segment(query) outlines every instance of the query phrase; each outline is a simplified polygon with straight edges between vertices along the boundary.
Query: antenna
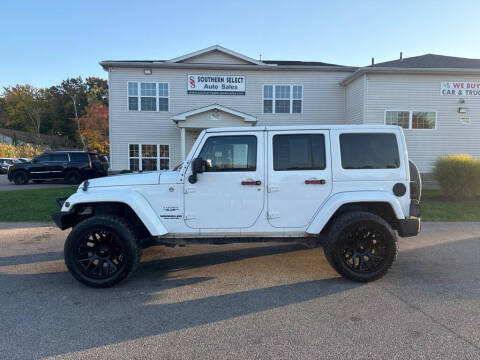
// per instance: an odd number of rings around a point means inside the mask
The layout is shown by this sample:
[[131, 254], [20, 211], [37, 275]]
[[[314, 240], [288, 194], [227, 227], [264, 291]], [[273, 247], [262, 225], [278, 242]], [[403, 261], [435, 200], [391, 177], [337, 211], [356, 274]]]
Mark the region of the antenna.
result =
[[263, 54], [259, 53], [259, 61], [262, 61], [262, 55]]
[[374, 66], [374, 57], [372, 57], [371, 60], [371, 66]]

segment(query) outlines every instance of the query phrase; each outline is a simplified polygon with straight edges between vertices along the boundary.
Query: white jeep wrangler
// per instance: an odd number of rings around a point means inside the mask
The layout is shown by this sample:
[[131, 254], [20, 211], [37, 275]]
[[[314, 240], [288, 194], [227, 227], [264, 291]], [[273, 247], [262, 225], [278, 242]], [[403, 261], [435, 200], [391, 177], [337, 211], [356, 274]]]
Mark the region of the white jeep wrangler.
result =
[[183, 164], [176, 170], [114, 176], [86, 181], [63, 204], [61, 211], [51, 215], [61, 229], [73, 228], [66, 241], [64, 251], [66, 265], [75, 278], [86, 285], [97, 287], [112, 286], [131, 275], [139, 263], [143, 248], [158, 244], [173, 246], [189, 243], [218, 243], [289, 240], [294, 241], [317, 240], [321, 242], [327, 259], [337, 272], [350, 279], [363, 282], [375, 280], [384, 275], [395, 260], [397, 252], [396, 230], [403, 237], [417, 235], [420, 229], [420, 201], [421, 184], [417, 168], [409, 161], [402, 128], [394, 126], [269, 126], [207, 129], [201, 133]]

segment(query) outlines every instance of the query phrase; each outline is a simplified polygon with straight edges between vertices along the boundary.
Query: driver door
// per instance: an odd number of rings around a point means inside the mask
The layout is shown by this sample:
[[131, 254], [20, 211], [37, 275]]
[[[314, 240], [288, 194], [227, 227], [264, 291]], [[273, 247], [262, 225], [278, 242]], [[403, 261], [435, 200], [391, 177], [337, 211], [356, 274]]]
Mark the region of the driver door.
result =
[[184, 198], [185, 204], [185, 222], [188, 227], [196, 229], [234, 229], [251, 227], [256, 221], [263, 209], [264, 203], [265, 180], [264, 173], [264, 132], [227, 132], [219, 134], [206, 134], [203, 144], [195, 153], [194, 158], [201, 157], [205, 162], [205, 172], [197, 174], [197, 183], [191, 184], [188, 179], [192, 173], [191, 166], [187, 169], [185, 180]]

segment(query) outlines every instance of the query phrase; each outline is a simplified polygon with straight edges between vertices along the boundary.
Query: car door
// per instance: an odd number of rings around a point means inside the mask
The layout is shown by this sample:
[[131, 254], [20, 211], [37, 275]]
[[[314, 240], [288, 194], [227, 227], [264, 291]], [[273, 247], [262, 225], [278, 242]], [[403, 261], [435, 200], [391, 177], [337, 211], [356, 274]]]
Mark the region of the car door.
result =
[[49, 161], [47, 164], [47, 170], [48, 172], [46, 176], [51, 179], [63, 178], [64, 174], [64, 170], [65, 170], [69, 163], [69, 157], [67, 153], [51, 153]]
[[31, 163], [28, 167], [30, 176], [33, 179], [47, 179], [49, 171], [48, 168], [50, 158], [50, 154], [48, 152], [47, 154], [43, 154], [33, 159]]
[[184, 198], [185, 204], [185, 224], [191, 228], [200, 229], [231, 229], [246, 228], [253, 225], [263, 210], [264, 202], [264, 131], [256, 132], [241, 132], [207, 133], [202, 145], [196, 151], [194, 158], [200, 157], [206, 162], [205, 171], [197, 175], [197, 183], [191, 184], [188, 179], [191, 174], [191, 165], [187, 170], [185, 180]]
[[268, 131], [268, 192], [267, 196], [268, 208], [268, 221], [274, 227], [306, 227], [322, 204], [330, 195], [332, 187], [329, 132], [321, 130], [312, 130], [308, 131]]

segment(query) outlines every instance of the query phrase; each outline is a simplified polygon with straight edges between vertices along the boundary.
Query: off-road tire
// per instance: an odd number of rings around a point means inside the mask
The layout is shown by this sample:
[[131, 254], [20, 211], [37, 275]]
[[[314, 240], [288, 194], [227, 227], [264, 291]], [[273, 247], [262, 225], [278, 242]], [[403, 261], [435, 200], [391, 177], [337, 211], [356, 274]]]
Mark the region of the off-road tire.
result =
[[16, 185], [24, 185], [28, 184], [29, 179], [28, 174], [24, 171], [17, 171], [13, 176], [13, 180]]
[[[334, 269], [342, 276], [355, 281], [362, 282], [368, 282], [376, 280], [384, 276], [395, 261], [398, 251], [397, 238], [395, 233], [391, 226], [382, 218], [374, 214], [363, 211], [355, 211], [342, 214], [331, 223], [328, 230], [327, 235], [323, 243], [324, 252], [327, 260]], [[347, 263], [343, 251], [345, 244], [347, 234], [360, 228], [369, 228], [380, 235], [385, 246], [385, 255], [382, 262], [374, 270], [367, 272], [355, 271]]]
[[[125, 280], [133, 274], [139, 264], [142, 253], [142, 248], [138, 242], [133, 229], [129, 222], [120, 217], [111, 215], [99, 215], [87, 219], [77, 224], [72, 230], [66, 240], [64, 250], [65, 263], [70, 272], [75, 279], [84, 284], [91, 287], [103, 288], [112, 286]], [[109, 277], [105, 279], [100, 279], [89, 276], [83, 271], [75, 256], [78, 248], [79, 242], [84, 241], [84, 237], [92, 231], [102, 230], [101, 229], [114, 233], [123, 251], [125, 262], [120, 270]]]
[[76, 170], [71, 170], [67, 172], [64, 179], [66, 183], [71, 184], [73, 185], [78, 184], [81, 182], [81, 174]]

